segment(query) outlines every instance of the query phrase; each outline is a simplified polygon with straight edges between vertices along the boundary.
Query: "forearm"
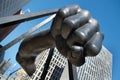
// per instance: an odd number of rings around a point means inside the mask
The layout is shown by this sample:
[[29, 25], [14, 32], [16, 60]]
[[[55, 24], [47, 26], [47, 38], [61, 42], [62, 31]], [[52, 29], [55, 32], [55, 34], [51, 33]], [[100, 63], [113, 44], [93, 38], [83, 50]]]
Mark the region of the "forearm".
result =
[[50, 30], [46, 30], [41, 32], [26, 38], [27, 39], [24, 39], [20, 46], [18, 53], [20, 53], [20, 56], [27, 57], [33, 56], [37, 56], [38, 54], [39, 53], [44, 50], [48, 48], [51, 48], [55, 46], [55, 42], [52, 36], [51, 35]]

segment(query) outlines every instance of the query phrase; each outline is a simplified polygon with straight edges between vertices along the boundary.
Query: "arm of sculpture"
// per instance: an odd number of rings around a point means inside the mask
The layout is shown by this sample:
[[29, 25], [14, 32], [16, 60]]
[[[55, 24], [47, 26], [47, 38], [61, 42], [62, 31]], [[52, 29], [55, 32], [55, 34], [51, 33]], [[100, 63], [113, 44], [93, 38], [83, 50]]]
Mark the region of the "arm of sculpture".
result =
[[71, 5], [73, 6], [69, 6], [61, 8], [57, 13], [55, 19], [54, 19], [51, 27], [50, 30], [47, 30], [34, 35], [27, 38], [21, 43], [16, 59], [28, 74], [31, 76], [35, 70], [35, 67], [34, 62], [37, 55], [42, 51], [48, 48], [54, 47], [56, 46], [59, 52], [64, 56], [73, 64], [77, 66], [80, 66], [84, 64], [86, 55], [87, 56], [93, 56], [97, 55], [100, 51], [102, 46], [103, 34], [100, 32], [98, 22], [93, 18], [92, 17], [88, 11], [80, 9], [81, 8], [77, 5]]
[[18, 62], [28, 74], [30, 76], [35, 72], [36, 68], [34, 63], [37, 55], [41, 52], [46, 49], [55, 47], [55, 42], [52, 36], [51, 35], [50, 30], [46, 30], [44, 31], [43, 31], [34, 35], [28, 37], [23, 40], [19, 48], [18, 52], [16, 56], [16, 59]]

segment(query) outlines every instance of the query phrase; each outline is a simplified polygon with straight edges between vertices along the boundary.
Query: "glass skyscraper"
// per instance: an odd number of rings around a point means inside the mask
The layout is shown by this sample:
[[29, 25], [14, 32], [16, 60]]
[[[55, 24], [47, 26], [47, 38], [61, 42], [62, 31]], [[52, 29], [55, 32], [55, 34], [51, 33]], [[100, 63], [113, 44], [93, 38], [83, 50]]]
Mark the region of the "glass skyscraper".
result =
[[[18, 14], [21, 14], [21, 10], [23, 7], [24, 6], [31, 0], [0, 0], [0, 18], [3, 17], [10, 16]], [[5, 28], [1, 28], [0, 31], [0, 41], [2, 41], [10, 32], [16, 28], [18, 24], [14, 25], [5, 27], [7, 26], [0, 26]]]
[[[112, 54], [103, 46], [101, 51], [97, 56], [93, 57], [86, 57], [86, 61], [85, 64], [79, 67], [76, 67], [72, 65], [72, 71], [74, 72], [70, 73], [69, 65], [66, 58], [61, 55], [56, 48], [51, 52], [50, 49], [47, 50], [41, 53], [36, 60], [36, 64], [37, 68], [35, 73], [34, 73], [32, 77], [29, 78], [29, 80], [44, 80], [42, 79], [47, 80], [111, 80], [112, 78]], [[73, 75], [73, 79], [70, 78], [71, 75]]]
[[76, 67], [77, 75], [77, 79], [80, 80], [112, 80], [112, 54], [104, 47], [103, 46], [101, 51], [97, 56], [93, 57], [88, 57], [86, 58], [86, 62], [83, 66], [79, 67]]
[[59, 53], [57, 49], [56, 48], [54, 49], [49, 49], [41, 53], [36, 60], [36, 64], [37, 68], [36, 71], [31, 78], [28, 79], [35, 80], [44, 80], [42, 79], [47, 80], [59, 80], [60, 79], [66, 64], [67, 60], [67, 59], [60, 54]]
[[[52, 49], [48, 49], [44, 51], [37, 57], [36, 62], [36, 67], [37, 67], [36, 71], [33, 75], [32, 77], [29, 77], [26, 79], [31, 80], [111, 80], [112, 78], [112, 54], [103, 46], [101, 51], [97, 56], [93, 57], [86, 57], [86, 61], [85, 64], [79, 67], [75, 67], [74, 65], [71, 65], [71, 70], [70, 68], [67, 59], [60, 54], [59, 53], [57, 49], [56, 48], [51, 50]], [[22, 76], [20, 79], [21, 80], [23, 80]], [[73, 78], [70, 77], [73, 76]], [[23, 74], [26, 75], [28, 74]]]
[[30, 0], [0, 0], [0, 17], [8, 16], [13, 15], [19, 11], [20, 9], [21, 11], [21, 8], [27, 4]]

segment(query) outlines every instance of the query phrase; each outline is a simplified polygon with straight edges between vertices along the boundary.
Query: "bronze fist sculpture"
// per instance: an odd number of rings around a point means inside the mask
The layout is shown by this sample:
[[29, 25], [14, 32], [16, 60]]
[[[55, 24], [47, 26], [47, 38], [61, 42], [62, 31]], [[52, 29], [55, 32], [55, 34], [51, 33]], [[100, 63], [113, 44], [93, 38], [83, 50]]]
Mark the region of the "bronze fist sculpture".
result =
[[98, 22], [93, 18], [87, 10], [79, 9], [81, 8], [77, 5], [73, 5], [65, 7], [64, 7], [60, 9], [59, 10], [56, 15], [55, 19], [53, 21], [51, 28], [48, 30], [46, 30], [31, 36], [24, 39], [20, 46], [19, 50], [17, 54], [16, 59], [23, 68], [28, 74], [30, 76], [34, 73], [36, 69], [34, 64], [36, 56], [42, 51], [46, 49], [51, 48], [57, 47], [58, 51], [70, 61], [73, 65], [80, 66], [84, 64], [85, 62], [85, 57], [88, 56], [95, 56], [100, 52], [102, 45], [103, 35], [100, 31]]

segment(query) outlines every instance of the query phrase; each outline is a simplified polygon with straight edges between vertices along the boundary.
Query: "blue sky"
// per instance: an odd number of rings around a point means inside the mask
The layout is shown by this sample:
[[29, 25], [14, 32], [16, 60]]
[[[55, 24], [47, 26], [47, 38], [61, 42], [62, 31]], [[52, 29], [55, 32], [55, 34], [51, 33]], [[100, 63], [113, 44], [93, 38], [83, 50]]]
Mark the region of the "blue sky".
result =
[[[30, 8], [31, 12], [35, 12], [43, 10], [53, 9], [62, 7], [66, 5], [75, 4], [79, 4], [82, 9], [86, 9], [90, 11], [91, 15], [96, 19], [97, 19], [100, 25], [100, 30], [101, 28], [102, 33], [104, 33], [105, 37], [103, 43], [103, 44], [113, 55], [113, 73], [112, 71], [113, 77], [112, 75], [113, 79], [111, 80], [119, 80], [120, 78], [119, 73], [120, 75], [120, 53], [120, 35], [119, 37], [120, 33], [120, 1], [118, 0], [32, 0], [31, 2], [26, 5], [23, 9], [23, 11], [25, 11]], [[30, 21], [31, 22], [26, 22], [21, 24], [3, 41], [2, 42], [1, 44], [4, 45], [6, 44], [26, 31], [40, 22], [43, 18], [42, 19], [38, 19]], [[20, 42], [18, 43], [6, 51], [5, 59], [8, 60], [10, 57], [13, 64], [17, 61], [15, 61], [15, 56], [18, 50], [18, 49]], [[51, 27], [49, 23], [48, 25], [44, 26], [41, 30]]]

